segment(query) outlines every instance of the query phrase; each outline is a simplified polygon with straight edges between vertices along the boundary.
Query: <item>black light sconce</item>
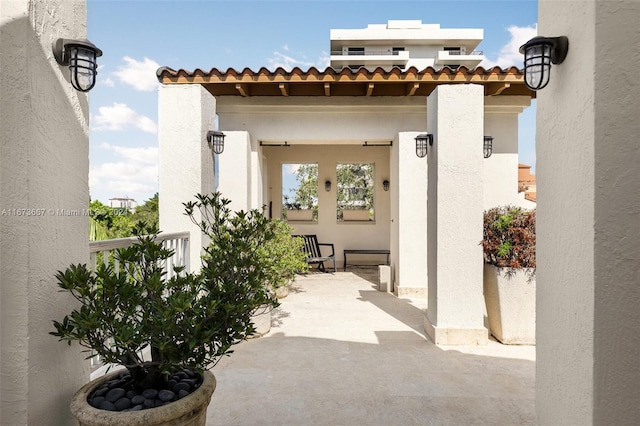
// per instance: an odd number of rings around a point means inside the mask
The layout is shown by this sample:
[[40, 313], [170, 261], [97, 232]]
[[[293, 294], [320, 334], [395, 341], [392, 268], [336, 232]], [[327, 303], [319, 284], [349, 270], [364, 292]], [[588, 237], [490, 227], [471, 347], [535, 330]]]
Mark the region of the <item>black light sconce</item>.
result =
[[388, 191], [390, 186], [389, 180], [384, 180], [383, 183], [383, 189], [384, 191]]
[[221, 154], [224, 149], [224, 142], [225, 134], [221, 132], [217, 131], [208, 131], [206, 136], [210, 148], [212, 148], [215, 154]]
[[433, 146], [433, 134], [420, 134], [415, 137], [416, 147], [416, 155], [420, 158], [424, 158], [427, 154], [427, 150], [428, 146]]
[[56, 60], [60, 65], [68, 66], [70, 71], [70, 80], [73, 87], [80, 92], [87, 92], [95, 86], [97, 73], [97, 57], [102, 56], [102, 51], [93, 44], [87, 40], [81, 40], [65, 39], [59, 38], [53, 45], [53, 53]]
[[493, 137], [491, 136], [484, 136], [483, 154], [485, 159], [490, 157], [492, 154]]
[[331, 191], [331, 187], [332, 185], [330, 180], [326, 180], [325, 183], [325, 190], [326, 192], [330, 192]]
[[551, 37], [536, 36], [520, 47], [519, 51], [524, 57], [525, 83], [528, 88], [535, 91], [543, 88], [549, 83], [551, 64], [559, 64], [563, 62], [567, 55], [569, 42], [567, 36]]

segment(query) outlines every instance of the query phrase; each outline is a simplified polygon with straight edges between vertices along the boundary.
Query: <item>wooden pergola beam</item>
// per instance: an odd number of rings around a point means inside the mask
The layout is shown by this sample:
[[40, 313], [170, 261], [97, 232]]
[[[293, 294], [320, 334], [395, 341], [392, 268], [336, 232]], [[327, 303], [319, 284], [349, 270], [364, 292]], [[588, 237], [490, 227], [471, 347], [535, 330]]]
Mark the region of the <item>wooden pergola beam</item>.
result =
[[241, 96], [246, 97], [250, 96], [249, 95], [249, 88], [248, 84], [238, 83], [236, 84], [235, 85], [235, 89], [239, 92]]

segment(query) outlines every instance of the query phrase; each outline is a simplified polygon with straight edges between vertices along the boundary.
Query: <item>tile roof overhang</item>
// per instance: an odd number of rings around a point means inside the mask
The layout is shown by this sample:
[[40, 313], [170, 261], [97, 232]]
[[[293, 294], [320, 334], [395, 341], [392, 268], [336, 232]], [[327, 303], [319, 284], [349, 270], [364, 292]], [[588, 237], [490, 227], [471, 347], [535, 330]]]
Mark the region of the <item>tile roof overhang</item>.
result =
[[354, 71], [348, 68], [338, 71], [330, 67], [322, 71], [313, 67], [306, 71], [297, 68], [287, 71], [279, 67], [274, 72], [263, 67], [256, 71], [246, 68], [239, 72], [232, 68], [224, 72], [214, 68], [207, 72], [197, 69], [193, 71], [175, 70], [168, 67], [162, 67], [157, 70], [157, 77], [161, 84], [200, 84], [215, 96], [428, 96], [439, 84], [480, 84], [484, 86], [486, 96], [528, 96], [535, 99], [535, 92], [528, 89], [524, 83], [524, 72], [516, 67], [505, 69], [498, 67], [487, 69], [480, 67], [470, 69], [463, 66], [455, 70], [445, 68], [438, 70], [429, 67], [422, 70], [412, 67], [405, 70], [396, 67], [388, 71], [380, 68], [370, 71], [364, 68]]

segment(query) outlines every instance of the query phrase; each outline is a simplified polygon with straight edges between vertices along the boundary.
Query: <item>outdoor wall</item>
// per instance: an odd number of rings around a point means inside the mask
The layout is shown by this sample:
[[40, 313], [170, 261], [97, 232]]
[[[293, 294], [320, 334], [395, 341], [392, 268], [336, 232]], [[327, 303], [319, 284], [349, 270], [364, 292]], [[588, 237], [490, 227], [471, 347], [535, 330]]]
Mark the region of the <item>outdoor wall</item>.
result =
[[[198, 270], [201, 265], [201, 248], [209, 243], [200, 230], [185, 214], [185, 209], [182, 203], [193, 201], [196, 194], [208, 194], [214, 191], [215, 180], [214, 171], [214, 156], [206, 139], [207, 130], [215, 130], [216, 99], [199, 85], [166, 85], [159, 88], [158, 103], [159, 131], [158, 135], [159, 145], [159, 208], [160, 230], [167, 233], [189, 231], [191, 252], [190, 263], [190, 270]], [[195, 214], [196, 219], [199, 220], [199, 215]]]
[[219, 116], [219, 123], [221, 131], [248, 131], [254, 142], [283, 143], [287, 141], [292, 144], [297, 142], [312, 143], [355, 143], [392, 141], [400, 131], [413, 131], [424, 127], [426, 120], [425, 97], [402, 98], [376, 97], [365, 98], [339, 97], [238, 97], [219, 96], [217, 100], [217, 112]]
[[627, 425], [638, 424], [640, 376], [638, 358], [640, 319], [640, 268], [640, 184], [636, 178], [640, 155], [638, 147], [640, 84], [636, 76], [640, 61], [640, 3], [633, 1], [592, 0], [594, 1], [539, 2], [539, 34], [547, 36], [567, 35], [570, 49], [564, 63], [552, 67], [549, 85], [538, 92], [537, 113], [537, 163], [536, 168], [538, 209], [537, 220], [537, 337], [536, 405], [539, 424], [544, 425], [569, 424], [604, 424]]
[[[427, 297], [427, 189], [427, 158], [417, 158], [415, 147], [415, 137], [420, 133], [424, 132], [406, 132], [400, 133], [392, 148], [391, 165], [392, 181], [397, 183], [392, 186], [391, 197], [391, 253], [392, 275], [395, 287], [394, 292], [400, 297], [410, 297], [414, 296]], [[426, 121], [422, 126], [426, 128]]]
[[[484, 135], [493, 137], [493, 154], [488, 158], [483, 160], [483, 174], [484, 188], [483, 204], [485, 210], [494, 207], [502, 205], [514, 205], [534, 210], [536, 203], [524, 199], [524, 193], [518, 193], [518, 116], [530, 102], [529, 97], [513, 97], [507, 98], [485, 97]], [[477, 148], [482, 151], [482, 141]]]
[[48, 333], [54, 330], [52, 320], [60, 320], [76, 306], [71, 295], [59, 291], [54, 274], [73, 263], [89, 263], [88, 242], [89, 225], [87, 212], [89, 200], [88, 179], [88, 96], [72, 89], [68, 79], [68, 68], [59, 66], [53, 57], [52, 44], [58, 38], [86, 38], [86, 13], [84, 1], [44, 0], [17, 0], [0, 2], [0, 162], [0, 425], [71, 425], [69, 405], [72, 396], [89, 378], [89, 366], [81, 347], [60, 342]]
[[[342, 145], [314, 146], [306, 145], [287, 147], [263, 147], [263, 153], [269, 165], [267, 177], [269, 192], [265, 201], [267, 205], [272, 202], [273, 217], [280, 217], [281, 207], [282, 163], [318, 163], [318, 207], [319, 211], [317, 223], [289, 221], [290, 225], [294, 226], [296, 234], [317, 234], [319, 242], [334, 243], [337, 262], [341, 267], [344, 248], [389, 249], [390, 233], [390, 191], [383, 191], [382, 181], [389, 178], [392, 189], [396, 184], [390, 179], [389, 160], [389, 147], [364, 147], [360, 145]], [[359, 222], [338, 222], [336, 218], [336, 164], [349, 162], [368, 163], [375, 163], [374, 177], [375, 187], [374, 197], [375, 209], [375, 221]], [[373, 264], [384, 263], [385, 258], [379, 255], [374, 258], [362, 259], [373, 261]], [[332, 183], [331, 192], [325, 192], [324, 183], [328, 178]]]
[[246, 211], [259, 206], [252, 203], [252, 195], [258, 182], [256, 178], [260, 175], [256, 164], [252, 161], [254, 154], [252, 151], [248, 133], [245, 131], [225, 131], [225, 150], [219, 157], [219, 190], [224, 196], [232, 201], [229, 207], [234, 211], [242, 210]]

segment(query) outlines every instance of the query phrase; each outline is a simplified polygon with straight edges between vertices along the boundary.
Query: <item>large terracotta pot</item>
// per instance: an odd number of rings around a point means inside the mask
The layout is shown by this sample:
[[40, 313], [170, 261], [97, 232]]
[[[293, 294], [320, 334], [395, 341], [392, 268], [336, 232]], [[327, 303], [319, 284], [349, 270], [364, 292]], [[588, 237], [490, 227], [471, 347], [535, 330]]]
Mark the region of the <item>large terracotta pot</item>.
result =
[[165, 406], [134, 412], [116, 412], [98, 409], [91, 406], [87, 401], [89, 394], [103, 383], [117, 376], [118, 372], [112, 373], [94, 380], [86, 384], [74, 395], [70, 406], [71, 412], [80, 426], [205, 426], [207, 409], [211, 398], [216, 386], [215, 376], [209, 371], [205, 371], [203, 382], [200, 387], [190, 394]]
[[524, 270], [520, 270], [510, 277], [505, 276], [504, 268], [498, 268], [492, 265], [484, 265], [484, 294], [490, 331], [493, 336], [503, 344], [535, 345], [536, 297], [536, 286], [535, 279], [529, 280]]

